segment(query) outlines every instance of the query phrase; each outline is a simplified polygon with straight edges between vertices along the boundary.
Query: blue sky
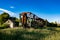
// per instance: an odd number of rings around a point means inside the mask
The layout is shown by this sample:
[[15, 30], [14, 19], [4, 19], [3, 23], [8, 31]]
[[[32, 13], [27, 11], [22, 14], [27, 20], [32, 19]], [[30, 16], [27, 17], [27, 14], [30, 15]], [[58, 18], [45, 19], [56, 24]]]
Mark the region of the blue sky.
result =
[[[50, 22], [54, 22], [55, 21], [60, 22], [60, 0], [0, 0], [0, 13], [4, 10], [5, 11], [12, 12], [8, 14], [10, 14], [10, 15], [18, 17], [19, 15], [19, 13], [24, 12], [31, 12], [35, 14], [39, 17], [44, 18], [42, 19], [46, 19]], [[2, 10], [1, 11], [1, 9], [2, 9]], [[12, 14], [13, 13], [15, 14]]]

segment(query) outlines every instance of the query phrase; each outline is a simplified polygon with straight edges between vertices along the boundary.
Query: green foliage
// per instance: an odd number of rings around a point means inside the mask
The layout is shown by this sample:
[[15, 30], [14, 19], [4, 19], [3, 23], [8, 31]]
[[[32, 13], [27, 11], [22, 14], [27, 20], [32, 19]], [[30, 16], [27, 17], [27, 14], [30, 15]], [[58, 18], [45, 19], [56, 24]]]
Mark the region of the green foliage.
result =
[[4, 13], [0, 14], [0, 27], [1, 25], [3, 29], [4, 27], [3, 26], [7, 27], [6, 26], [6, 24], [4, 24], [8, 19], [12, 20], [16, 23], [14, 24], [18, 26], [19, 24], [18, 25], [19, 19], [15, 17], [9, 17], [11, 16], [7, 13], [3, 12]]
[[44, 27], [44, 23], [42, 22], [32, 21], [31, 24], [32, 27], [35, 28], [43, 28]]
[[22, 28], [18, 27], [20, 28], [16, 28], [10, 29], [12, 28], [4, 29], [0, 30], [0, 40], [60, 40], [60, 30], [58, 31], [52, 31], [54, 30], [50, 31], [52, 30], [42, 29], [31, 29], [33, 28], [27, 29]]
[[50, 27], [58, 27], [57, 24], [52, 23], [48, 23], [47, 26]]
[[2, 25], [6, 20], [7, 22], [7, 18], [8, 20], [10, 16], [9, 14], [4, 12], [4, 14], [3, 12], [0, 16], [0, 25]]
[[38, 25], [36, 21], [32, 21], [31, 24], [32, 27], [34, 28], [38, 28]]
[[0, 29], [4, 29], [9, 27], [9, 25], [7, 24], [2, 24], [0, 28]]
[[10, 17], [9, 19], [14, 21], [15, 22], [15, 26], [19, 26], [19, 19], [15, 17]]
[[16, 24], [14, 25], [19, 26], [19, 21], [20, 21], [17, 17], [15, 21]]

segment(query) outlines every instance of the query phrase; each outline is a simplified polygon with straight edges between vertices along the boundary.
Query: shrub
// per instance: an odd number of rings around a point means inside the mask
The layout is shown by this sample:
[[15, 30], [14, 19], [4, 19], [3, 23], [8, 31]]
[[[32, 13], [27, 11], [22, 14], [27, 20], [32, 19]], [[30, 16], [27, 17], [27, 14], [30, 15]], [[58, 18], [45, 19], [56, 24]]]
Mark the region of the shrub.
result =
[[0, 28], [1, 29], [8, 28], [10, 26], [7, 24], [2, 24]]
[[56, 30], [56, 27], [49, 27], [46, 29], [54, 31]]

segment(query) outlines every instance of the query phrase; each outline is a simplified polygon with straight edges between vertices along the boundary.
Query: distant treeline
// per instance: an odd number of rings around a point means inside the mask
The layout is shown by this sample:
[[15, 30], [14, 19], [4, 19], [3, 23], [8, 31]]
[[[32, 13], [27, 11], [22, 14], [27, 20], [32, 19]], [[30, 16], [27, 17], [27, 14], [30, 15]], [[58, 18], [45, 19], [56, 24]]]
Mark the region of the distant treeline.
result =
[[44, 23], [40, 23], [35, 21], [33, 22], [32, 23], [32, 27], [37, 28], [49, 27], [60, 27], [60, 26], [57, 25], [59, 24], [51, 23], [47, 22], [49, 21], [45, 21]]

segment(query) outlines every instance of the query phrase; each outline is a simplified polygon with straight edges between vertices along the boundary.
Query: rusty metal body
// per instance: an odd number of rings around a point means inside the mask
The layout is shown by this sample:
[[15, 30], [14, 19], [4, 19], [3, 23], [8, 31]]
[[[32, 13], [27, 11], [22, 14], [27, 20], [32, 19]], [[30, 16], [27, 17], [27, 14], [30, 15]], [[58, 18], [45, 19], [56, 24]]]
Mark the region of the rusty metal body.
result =
[[[28, 27], [28, 26], [31, 27], [33, 25], [35, 26], [37, 24], [38, 27], [38, 24], [37, 23], [39, 23], [40, 26], [42, 25], [44, 26], [44, 20], [29, 12], [24, 12], [20, 14], [20, 19], [21, 21], [20, 22], [22, 23], [22, 26], [24, 26], [24, 27]], [[32, 22], [34, 22], [32, 23]], [[36, 23], [35, 22], [36, 22]], [[34, 23], [35, 23], [35, 24]]]
[[27, 15], [28, 13], [27, 12], [22, 12], [24, 13], [20, 14], [20, 17], [21, 21], [19, 21], [23, 24], [21, 25], [25, 27], [28, 26], [27, 23], [27, 19], [28, 19]]

